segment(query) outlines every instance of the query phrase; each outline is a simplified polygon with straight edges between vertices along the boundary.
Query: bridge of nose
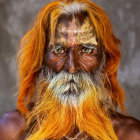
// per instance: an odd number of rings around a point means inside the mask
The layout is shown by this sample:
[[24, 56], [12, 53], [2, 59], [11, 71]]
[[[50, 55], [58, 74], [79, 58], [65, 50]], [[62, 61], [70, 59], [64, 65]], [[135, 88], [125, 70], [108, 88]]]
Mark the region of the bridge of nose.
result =
[[74, 47], [73, 45], [71, 48], [70, 46], [67, 57], [65, 64], [65, 69], [70, 73], [75, 73], [78, 69], [78, 58], [76, 54], [77, 53], [76, 50], [77, 50], [76, 46]]

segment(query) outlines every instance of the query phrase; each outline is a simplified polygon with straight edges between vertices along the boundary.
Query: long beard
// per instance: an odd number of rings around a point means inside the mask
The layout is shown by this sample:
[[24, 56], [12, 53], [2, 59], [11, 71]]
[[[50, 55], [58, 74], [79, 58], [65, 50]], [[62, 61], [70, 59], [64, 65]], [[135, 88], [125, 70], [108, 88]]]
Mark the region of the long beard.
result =
[[[61, 72], [57, 74], [52, 70], [47, 68], [41, 77], [41, 83], [46, 84], [48, 84], [48, 86], [45, 86], [49, 92], [50, 90], [53, 94], [52, 96], [57, 99], [57, 101], [64, 105], [68, 105], [73, 106], [76, 108], [81, 104], [84, 103], [82, 102], [86, 99], [87, 95], [88, 97], [93, 90], [102, 90], [103, 101], [100, 101], [100, 103], [102, 103], [107, 104], [107, 103], [110, 99], [108, 95], [107, 94], [102, 82], [103, 80], [103, 76], [100, 72], [100, 75], [99, 73], [93, 76], [89, 73], [82, 72], [78, 72], [74, 74], [71, 74], [65, 71], [61, 71]], [[99, 97], [100, 96], [96, 97], [99, 98]], [[97, 89], [92, 89], [95, 88]]]
[[54, 139], [60, 139], [66, 136], [70, 132], [72, 128], [76, 126], [81, 131], [85, 132], [89, 135], [94, 139], [101, 140], [115, 140], [117, 139], [113, 129], [109, 115], [107, 110], [112, 107], [112, 103], [107, 91], [104, 87], [103, 80], [103, 75], [100, 73], [94, 75], [94, 77], [87, 73], [81, 72], [73, 74], [68, 73], [64, 71], [57, 73], [47, 68], [46, 68], [39, 80], [38, 89], [39, 89], [37, 94], [36, 103], [32, 111], [27, 116], [27, 121], [28, 119], [27, 126], [28, 126], [33, 122], [32, 126], [27, 137], [28, 140]]

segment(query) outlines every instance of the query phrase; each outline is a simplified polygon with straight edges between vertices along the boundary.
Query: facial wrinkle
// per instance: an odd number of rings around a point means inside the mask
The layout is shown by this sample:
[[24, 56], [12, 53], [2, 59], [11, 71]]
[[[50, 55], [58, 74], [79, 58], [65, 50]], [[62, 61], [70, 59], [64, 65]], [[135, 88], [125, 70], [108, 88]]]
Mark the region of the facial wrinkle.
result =
[[56, 36], [56, 42], [58, 43], [62, 43], [66, 45], [73, 46], [75, 46], [77, 44], [86, 44], [90, 43], [91, 44], [98, 45], [96, 38], [96, 32], [94, 27], [90, 22], [90, 20], [87, 16], [85, 19], [82, 25], [80, 23], [78, 19], [73, 16], [72, 21], [69, 22], [68, 26], [64, 23], [60, 22], [58, 25]]

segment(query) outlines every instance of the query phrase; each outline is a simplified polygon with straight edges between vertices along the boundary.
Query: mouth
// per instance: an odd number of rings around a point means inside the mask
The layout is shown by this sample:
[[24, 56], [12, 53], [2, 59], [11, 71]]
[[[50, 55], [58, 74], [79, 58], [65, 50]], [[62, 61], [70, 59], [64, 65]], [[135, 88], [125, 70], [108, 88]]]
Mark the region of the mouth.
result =
[[66, 85], [69, 85], [69, 89], [65, 92], [64, 91], [64, 95], [68, 95], [69, 97], [69, 95], [78, 96], [80, 94], [81, 90], [77, 83], [73, 80], [71, 80], [67, 82]]
[[76, 84], [74, 80], [71, 80], [67, 83], [70, 84]]

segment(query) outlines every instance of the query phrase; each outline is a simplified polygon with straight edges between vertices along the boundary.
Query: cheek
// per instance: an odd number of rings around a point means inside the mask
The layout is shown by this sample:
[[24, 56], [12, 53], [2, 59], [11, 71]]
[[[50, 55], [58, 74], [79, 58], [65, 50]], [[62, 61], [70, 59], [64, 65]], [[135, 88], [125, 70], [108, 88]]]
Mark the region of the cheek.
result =
[[62, 68], [65, 62], [65, 58], [62, 56], [57, 56], [52, 53], [47, 53], [46, 56], [46, 64], [52, 68], [57, 72], [59, 72]]
[[84, 56], [80, 58], [79, 61], [80, 66], [84, 69], [84, 71], [88, 72], [93, 71], [95, 71], [98, 67], [99, 63], [97, 57], [93, 56]]

